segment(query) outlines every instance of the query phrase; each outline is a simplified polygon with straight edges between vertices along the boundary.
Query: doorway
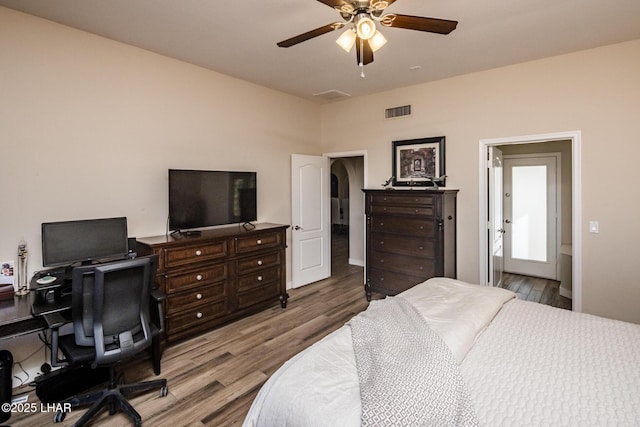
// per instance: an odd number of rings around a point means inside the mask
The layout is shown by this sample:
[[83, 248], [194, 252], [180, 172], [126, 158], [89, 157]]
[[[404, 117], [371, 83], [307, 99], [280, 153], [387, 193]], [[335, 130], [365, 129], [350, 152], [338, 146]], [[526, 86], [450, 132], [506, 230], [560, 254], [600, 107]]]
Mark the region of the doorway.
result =
[[333, 243], [338, 243], [335, 250], [340, 252], [332, 255], [332, 259], [341, 253], [345, 254], [346, 265], [352, 265], [364, 267], [365, 241], [364, 204], [364, 195], [361, 189], [366, 188], [366, 151], [358, 152], [330, 153], [323, 155], [330, 159], [332, 179], [331, 203], [332, 211], [332, 253], [333, 251]]
[[[292, 235], [291, 240], [292, 264], [292, 287], [296, 288], [331, 276], [331, 232], [333, 227], [331, 217], [331, 191], [332, 183], [330, 163], [340, 162], [345, 172], [343, 195], [341, 219], [347, 227], [343, 228], [348, 237], [348, 264], [363, 267], [365, 249], [364, 234], [364, 196], [361, 189], [366, 188], [367, 176], [367, 151], [332, 153], [317, 156], [292, 154], [292, 168], [291, 172], [292, 188], [291, 196], [292, 216]], [[340, 184], [336, 181], [336, 188], [340, 188]]]
[[[564, 221], [562, 221], [562, 233], [559, 237], [559, 244], [555, 247], [561, 247], [561, 254], [569, 253], [568, 260], [559, 262], [564, 265], [562, 276], [569, 272], [570, 279], [562, 284], [572, 286], [568, 292], [572, 297], [572, 306], [574, 311], [581, 311], [582, 296], [581, 291], [581, 150], [581, 133], [577, 131], [548, 134], [481, 140], [479, 146], [480, 167], [479, 172], [479, 201], [480, 207], [479, 230], [479, 267], [480, 283], [486, 285], [494, 285], [494, 254], [492, 245], [496, 234], [501, 225], [495, 223], [493, 199], [490, 200], [493, 188], [489, 186], [493, 173], [491, 151], [495, 147], [510, 154], [527, 154], [557, 151], [558, 146], [563, 147], [568, 166], [563, 165], [565, 179], [557, 186], [563, 188], [560, 212], [564, 213]], [[554, 267], [559, 268], [557, 262]]]

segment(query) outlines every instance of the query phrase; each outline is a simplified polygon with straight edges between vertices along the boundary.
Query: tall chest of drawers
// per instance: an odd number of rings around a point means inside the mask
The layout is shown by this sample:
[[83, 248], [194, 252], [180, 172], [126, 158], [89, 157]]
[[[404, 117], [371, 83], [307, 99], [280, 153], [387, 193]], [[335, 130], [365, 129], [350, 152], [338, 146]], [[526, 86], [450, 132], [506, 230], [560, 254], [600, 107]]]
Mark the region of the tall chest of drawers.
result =
[[423, 189], [418, 190], [363, 190], [365, 194], [366, 236], [366, 279], [365, 288], [367, 299], [370, 300], [372, 292], [395, 295], [427, 279], [435, 276], [456, 277], [456, 198], [458, 190], [442, 189]]
[[257, 312], [279, 301], [284, 309], [287, 301], [286, 284], [286, 225], [262, 223], [251, 229], [235, 226], [206, 230], [195, 236], [157, 236], [137, 239], [137, 250], [140, 255], [159, 254], [157, 284], [167, 295], [165, 306], [165, 320], [166, 340], [170, 342], [196, 335], [223, 323]]

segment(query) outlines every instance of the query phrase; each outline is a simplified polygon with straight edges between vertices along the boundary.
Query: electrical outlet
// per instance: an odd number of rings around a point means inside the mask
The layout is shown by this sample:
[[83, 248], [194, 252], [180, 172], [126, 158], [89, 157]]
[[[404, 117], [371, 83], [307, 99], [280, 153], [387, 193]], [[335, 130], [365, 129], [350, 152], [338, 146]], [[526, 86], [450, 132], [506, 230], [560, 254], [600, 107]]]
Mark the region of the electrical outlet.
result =
[[589, 232], [592, 233], [599, 233], [599, 222], [597, 221], [590, 221], [589, 224]]

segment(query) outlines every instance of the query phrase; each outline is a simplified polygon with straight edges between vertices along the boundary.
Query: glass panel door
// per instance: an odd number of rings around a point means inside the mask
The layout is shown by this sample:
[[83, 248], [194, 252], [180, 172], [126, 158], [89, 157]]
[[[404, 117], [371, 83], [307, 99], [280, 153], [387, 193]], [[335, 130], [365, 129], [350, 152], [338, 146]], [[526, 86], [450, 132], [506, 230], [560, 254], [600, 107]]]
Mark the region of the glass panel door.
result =
[[512, 251], [512, 257], [515, 259], [544, 262], [548, 261], [547, 247], [547, 165], [537, 165], [535, 166], [513, 166], [512, 171], [512, 231], [511, 235]]

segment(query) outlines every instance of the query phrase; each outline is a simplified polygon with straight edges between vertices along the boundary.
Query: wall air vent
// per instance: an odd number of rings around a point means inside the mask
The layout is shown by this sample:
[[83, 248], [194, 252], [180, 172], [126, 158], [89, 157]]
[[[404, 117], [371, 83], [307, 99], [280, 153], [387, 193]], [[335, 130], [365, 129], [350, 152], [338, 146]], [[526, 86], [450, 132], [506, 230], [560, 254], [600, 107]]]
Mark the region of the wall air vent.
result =
[[385, 119], [389, 119], [403, 117], [412, 115], [411, 114], [411, 105], [405, 105], [403, 106], [388, 108], [385, 111]]

